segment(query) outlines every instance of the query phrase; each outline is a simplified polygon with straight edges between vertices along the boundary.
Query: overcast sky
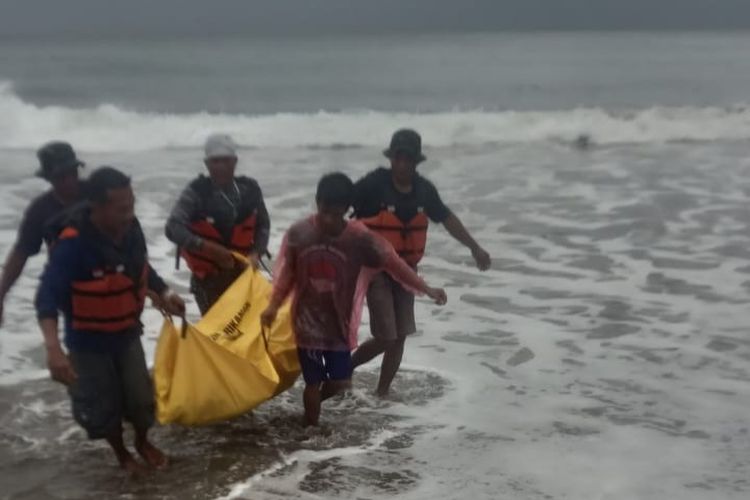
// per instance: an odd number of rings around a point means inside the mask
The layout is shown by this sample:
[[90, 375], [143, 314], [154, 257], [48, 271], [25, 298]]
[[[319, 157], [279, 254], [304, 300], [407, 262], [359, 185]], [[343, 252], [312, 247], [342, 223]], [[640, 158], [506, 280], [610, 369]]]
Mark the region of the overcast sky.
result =
[[15, 36], [101, 35], [109, 33], [117, 36], [144, 35], [296, 34], [317, 34], [351, 32], [383, 33], [417, 31], [422, 32], [551, 29], [750, 29], [750, 0], [0, 0], [0, 35]]

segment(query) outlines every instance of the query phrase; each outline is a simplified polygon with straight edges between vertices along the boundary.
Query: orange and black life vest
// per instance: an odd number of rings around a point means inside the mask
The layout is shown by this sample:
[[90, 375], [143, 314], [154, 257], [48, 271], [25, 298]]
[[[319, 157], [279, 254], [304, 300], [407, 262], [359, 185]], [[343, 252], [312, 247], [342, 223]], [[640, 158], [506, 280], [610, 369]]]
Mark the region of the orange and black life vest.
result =
[[415, 184], [416, 214], [406, 222], [398, 217], [397, 197], [389, 181], [385, 186], [382, 194], [380, 211], [371, 217], [361, 217], [360, 220], [370, 229], [380, 234], [390, 242], [398, 254], [410, 265], [416, 266], [424, 255], [427, 239], [427, 233], [429, 222], [418, 184]]
[[[241, 195], [240, 204], [237, 210], [237, 216], [229, 234], [223, 235], [216, 226], [213, 217], [205, 210], [206, 200], [210, 196], [212, 187], [210, 178], [201, 176], [190, 184], [201, 198], [203, 207], [191, 222], [189, 226], [191, 232], [205, 240], [220, 244], [233, 251], [246, 255], [252, 251], [255, 238], [257, 208], [254, 203]], [[217, 273], [219, 269], [207, 255], [199, 250], [190, 250], [182, 248], [179, 254], [184, 258], [193, 274], [201, 279]], [[235, 180], [239, 186], [251, 181], [245, 177], [240, 177]]]
[[[72, 325], [73, 329], [81, 331], [110, 333], [127, 332], [141, 325], [140, 317], [144, 307], [147, 290], [148, 276], [148, 264], [145, 255], [145, 243], [143, 244], [142, 269], [135, 279], [127, 273], [124, 264], [102, 264], [90, 270], [86, 277], [74, 280], [71, 285]], [[80, 234], [77, 228], [69, 226], [60, 233], [59, 239], [77, 238]]]

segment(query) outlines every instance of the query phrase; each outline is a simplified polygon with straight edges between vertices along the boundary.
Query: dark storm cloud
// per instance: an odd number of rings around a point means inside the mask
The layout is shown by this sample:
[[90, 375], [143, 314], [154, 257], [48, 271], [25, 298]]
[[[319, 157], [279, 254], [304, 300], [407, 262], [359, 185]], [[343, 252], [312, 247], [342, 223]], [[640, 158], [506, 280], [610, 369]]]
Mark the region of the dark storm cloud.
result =
[[567, 30], [654, 29], [741, 29], [750, 27], [750, 0], [258, 0], [19, 0], [0, 0], [0, 35], [94, 35], [111, 34], [119, 36], [137, 35], [314, 34], [353, 32], [387, 33], [394, 31], [453, 31], [559, 29]]

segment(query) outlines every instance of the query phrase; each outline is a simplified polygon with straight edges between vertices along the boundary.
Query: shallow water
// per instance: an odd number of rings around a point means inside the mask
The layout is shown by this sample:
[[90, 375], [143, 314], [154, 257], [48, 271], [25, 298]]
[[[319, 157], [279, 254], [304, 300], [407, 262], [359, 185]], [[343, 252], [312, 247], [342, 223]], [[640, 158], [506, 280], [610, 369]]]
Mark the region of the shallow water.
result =
[[[439, 228], [433, 228], [422, 272], [431, 282], [446, 286], [451, 301], [443, 309], [418, 300], [418, 335], [408, 341], [404, 370], [394, 385], [394, 401], [380, 402], [372, 397], [376, 364], [355, 377], [355, 394], [324, 407], [324, 425], [331, 434], [307, 436], [297, 424], [301, 410], [299, 387], [242, 419], [206, 429], [159, 428], [155, 439], [175, 458], [171, 470], [139, 483], [121, 478], [104, 446], [87, 442], [71, 420], [63, 389], [44, 380], [40, 337], [35, 328], [31, 300], [41, 259], [36, 259], [11, 295], [0, 341], [0, 437], [0, 477], [8, 498], [166, 498], [176, 493], [185, 498], [446, 498], [474, 498], [745, 499], [749, 491], [750, 440], [747, 417], [750, 346], [746, 333], [750, 263], [749, 160], [744, 142], [605, 145], [582, 153], [560, 143], [539, 143], [434, 147], [422, 171], [438, 185], [444, 198], [494, 256], [494, 267], [484, 274], [473, 269], [470, 255]], [[380, 152], [373, 147], [353, 148], [265, 148], [242, 151], [242, 169], [260, 179], [273, 219], [272, 249], [277, 247], [284, 228], [311, 208], [313, 187], [321, 172], [340, 168], [356, 177], [374, 166]], [[113, 163], [133, 173], [139, 199], [138, 212], [147, 233], [154, 265], [181, 291], [187, 286], [187, 273], [173, 271], [173, 254], [161, 231], [164, 217], [179, 189], [200, 169], [198, 150], [85, 154], [90, 164]], [[3, 225], [0, 251], [7, 251], [19, 208], [43, 186], [25, 177], [33, 157], [27, 150], [3, 151], [11, 166], [1, 187]], [[149, 311], [144, 342], [151, 357], [160, 317]]]
[[[397, 454], [399, 449], [406, 448], [423, 429], [418, 421], [394, 414], [393, 409], [403, 403], [377, 400], [364, 389], [375, 382], [374, 374], [367, 372], [360, 377], [354, 391], [327, 403], [323, 427], [319, 429], [304, 429], [300, 412], [301, 390], [299, 386], [250, 414], [226, 423], [198, 428], [160, 427], [153, 434], [156, 443], [170, 452], [171, 465], [168, 470], [140, 478], [127, 478], [115, 465], [114, 458], [106, 447], [86, 441], [85, 434], [70, 419], [67, 400], [57, 386], [43, 380], [0, 390], [0, 397], [3, 401], [0, 466], [3, 473], [3, 498], [19, 499], [32, 498], [78, 499], [123, 498], [163, 499], [168, 498], [211, 498], [228, 493], [231, 485], [248, 477], [274, 470], [274, 474], [293, 470], [306, 460], [318, 467], [314, 474], [300, 484], [300, 490], [325, 492], [329, 483], [360, 481], [369, 482], [377, 489], [395, 491], [401, 489], [384, 478], [399, 477], [384, 472], [376, 465], [346, 472], [325, 470], [317, 465], [336, 461], [341, 451], [354, 450], [375, 455]], [[447, 382], [437, 376], [425, 372], [404, 371], [401, 397], [409, 397], [409, 404], [421, 406], [442, 395]], [[414, 477], [408, 484], [414, 484], [419, 475], [406, 470], [403, 478]]]

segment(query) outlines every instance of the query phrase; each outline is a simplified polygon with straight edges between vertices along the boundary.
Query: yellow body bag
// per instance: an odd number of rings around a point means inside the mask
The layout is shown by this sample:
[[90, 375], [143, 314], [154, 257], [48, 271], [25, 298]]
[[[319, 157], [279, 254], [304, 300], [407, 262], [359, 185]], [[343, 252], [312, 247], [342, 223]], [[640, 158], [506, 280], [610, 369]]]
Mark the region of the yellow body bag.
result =
[[179, 423], [185, 425], [200, 425], [228, 419], [243, 414], [292, 386], [300, 372], [290, 315], [289, 302], [282, 307], [272, 328], [263, 332], [260, 323], [260, 316], [268, 304], [272, 287], [263, 275], [249, 267], [231, 286], [196, 325], [186, 324], [181, 328], [168, 319], [164, 322], [156, 351], [154, 367], [154, 381], [158, 420], [162, 423]]

